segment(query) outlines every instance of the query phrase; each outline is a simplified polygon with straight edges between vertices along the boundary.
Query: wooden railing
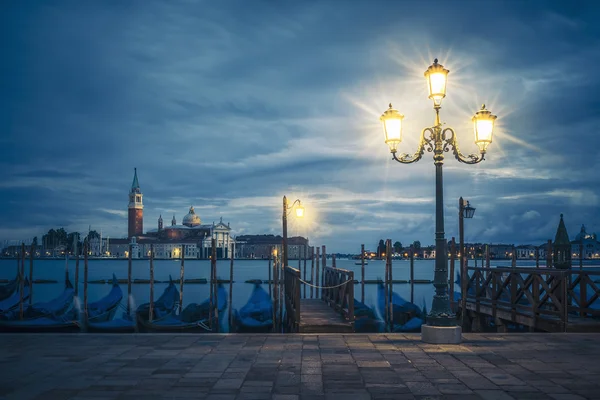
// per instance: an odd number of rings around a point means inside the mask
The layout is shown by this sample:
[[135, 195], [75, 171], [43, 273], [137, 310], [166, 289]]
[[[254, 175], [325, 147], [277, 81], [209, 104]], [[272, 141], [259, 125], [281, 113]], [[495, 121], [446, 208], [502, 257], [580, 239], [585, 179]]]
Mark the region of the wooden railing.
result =
[[325, 267], [323, 271], [322, 290], [322, 299], [342, 315], [342, 317], [351, 322], [354, 322], [354, 272], [342, 269], [330, 267]]
[[506, 321], [548, 331], [566, 331], [569, 323], [569, 317], [600, 317], [600, 288], [594, 283], [594, 276], [600, 277], [600, 272], [590, 271], [559, 270], [547, 268], [486, 268], [468, 267], [466, 309], [477, 314], [483, 314]]
[[284, 290], [286, 317], [285, 328], [287, 332], [298, 332], [300, 320], [300, 288], [301, 284], [300, 279], [300, 271], [287, 265], [284, 269]]

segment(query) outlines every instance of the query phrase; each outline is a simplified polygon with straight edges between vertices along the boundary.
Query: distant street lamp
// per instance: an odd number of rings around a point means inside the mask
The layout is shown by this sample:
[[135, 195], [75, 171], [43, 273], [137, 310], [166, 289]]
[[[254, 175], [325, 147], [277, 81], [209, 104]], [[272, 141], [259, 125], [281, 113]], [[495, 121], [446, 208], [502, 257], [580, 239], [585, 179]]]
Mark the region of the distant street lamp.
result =
[[304, 218], [304, 208], [301, 204], [301, 200], [297, 199], [290, 205], [288, 207], [288, 201], [286, 196], [283, 196], [283, 213], [282, 217], [283, 233], [283, 241], [282, 262], [283, 266], [288, 266], [288, 257], [287, 234], [287, 217], [289, 213], [294, 207], [297, 202], [296, 211], [296, 218]]
[[390, 105], [380, 118], [383, 124], [386, 143], [389, 147], [394, 160], [404, 164], [414, 163], [421, 159], [425, 150], [435, 153], [433, 157], [436, 170], [436, 253], [434, 282], [435, 292], [431, 310], [427, 318], [427, 323], [422, 328], [422, 340], [429, 343], [459, 343], [461, 339], [461, 328], [457, 326], [455, 316], [451, 309], [448, 294], [448, 279], [446, 241], [444, 235], [443, 190], [443, 181], [442, 168], [444, 157], [444, 153], [452, 149], [455, 158], [460, 162], [468, 164], [475, 164], [484, 160], [488, 145], [492, 142], [494, 123], [497, 117], [487, 110], [484, 104], [472, 119], [474, 127], [475, 143], [479, 148], [480, 154], [463, 155], [459, 149], [455, 132], [451, 127], [442, 128], [439, 113], [442, 100], [446, 95], [446, 87], [448, 71], [435, 59], [433, 64], [425, 71], [429, 94], [429, 98], [433, 100], [436, 115], [435, 124], [422, 130], [417, 151], [412, 155], [404, 153], [397, 157], [397, 149], [402, 140], [402, 122], [405, 117]]
[[467, 284], [467, 267], [464, 242], [464, 219], [467, 218], [469, 219], [474, 217], [475, 208], [471, 207], [469, 201], [465, 201], [461, 196], [459, 202], [459, 230], [460, 262], [461, 282], [460, 280], [461, 288], [461, 305], [462, 309], [461, 314], [461, 327], [463, 325], [466, 303]]

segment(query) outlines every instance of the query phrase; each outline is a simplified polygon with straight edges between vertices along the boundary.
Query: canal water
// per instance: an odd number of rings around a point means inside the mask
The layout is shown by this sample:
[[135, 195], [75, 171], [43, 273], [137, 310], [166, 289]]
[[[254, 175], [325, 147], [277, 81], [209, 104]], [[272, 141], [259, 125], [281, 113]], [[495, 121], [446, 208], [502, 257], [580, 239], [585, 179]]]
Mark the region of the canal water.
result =
[[[60, 283], [46, 283], [34, 284], [33, 293], [33, 302], [47, 301], [59, 296], [64, 288], [65, 266], [68, 270], [70, 279], [74, 285], [75, 269], [75, 260], [53, 259], [34, 259], [34, 279], [56, 280]], [[233, 308], [238, 310], [246, 303], [253, 289], [253, 284], [244, 281], [253, 279], [268, 280], [268, 260], [234, 260], [234, 278], [232, 298]], [[101, 280], [110, 281], [113, 273], [120, 279], [127, 279], [128, 260], [110, 260], [89, 260], [88, 281]], [[154, 260], [154, 269], [155, 283], [155, 300], [159, 297], [168, 284], [169, 277], [179, 279], [181, 260]], [[210, 278], [210, 260], [185, 259], [185, 279]], [[183, 305], [201, 302], [208, 298], [210, 288], [209, 284], [198, 284], [190, 283], [184, 285]], [[430, 310], [434, 290], [431, 283], [414, 284], [414, 301], [420, 308], [425, 303]], [[433, 280], [434, 270], [434, 260], [414, 260], [414, 280]], [[365, 267], [365, 280], [374, 280], [384, 278], [385, 260], [371, 260]], [[393, 260], [393, 280], [410, 280], [410, 262], [406, 260]], [[149, 284], [132, 284], [132, 300], [135, 306], [149, 301]], [[17, 271], [17, 261], [13, 259], [0, 259], [0, 279], [14, 279]], [[149, 260], [132, 260], [132, 279], [149, 279]], [[106, 295], [110, 290], [110, 284], [90, 284], [88, 286], [88, 301], [92, 302]], [[354, 271], [357, 281], [361, 276], [361, 266], [356, 264], [356, 260], [341, 259], [336, 261], [336, 267]], [[373, 308], [376, 302], [377, 284], [365, 284], [365, 303]], [[217, 274], [220, 279], [229, 279], [230, 260], [217, 260]], [[397, 283], [393, 286], [394, 291], [407, 300], [410, 300], [410, 284]], [[79, 261], [79, 295], [83, 298], [83, 259]], [[492, 260], [492, 266], [510, 266], [510, 260]], [[356, 284], [355, 289], [355, 299], [361, 300], [361, 284]], [[126, 305], [127, 284], [120, 284], [124, 294], [122, 305]], [[535, 261], [519, 261], [518, 266], [535, 266]], [[25, 273], [29, 276], [29, 260], [25, 261]], [[307, 261], [307, 281], [310, 277], [310, 261]], [[289, 265], [298, 268], [298, 260], [291, 260]], [[310, 288], [306, 287], [307, 297], [310, 297]], [[331, 267], [331, 259], [327, 259], [327, 265]], [[469, 259], [469, 265], [473, 267], [474, 261]], [[268, 284], [263, 284], [264, 289], [268, 290]], [[225, 284], [226, 288], [229, 292], [229, 284]], [[301, 278], [305, 274], [301, 270]]]

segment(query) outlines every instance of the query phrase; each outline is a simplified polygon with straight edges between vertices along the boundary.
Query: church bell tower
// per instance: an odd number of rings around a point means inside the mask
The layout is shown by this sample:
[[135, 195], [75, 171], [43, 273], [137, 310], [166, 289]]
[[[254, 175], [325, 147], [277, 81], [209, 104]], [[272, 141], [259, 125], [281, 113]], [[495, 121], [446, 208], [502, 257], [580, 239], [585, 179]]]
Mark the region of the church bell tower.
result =
[[128, 238], [139, 236], [143, 234], [143, 204], [142, 199], [143, 195], [140, 189], [137, 174], [137, 168], [134, 168], [134, 176], [133, 181], [129, 195], [128, 214]]

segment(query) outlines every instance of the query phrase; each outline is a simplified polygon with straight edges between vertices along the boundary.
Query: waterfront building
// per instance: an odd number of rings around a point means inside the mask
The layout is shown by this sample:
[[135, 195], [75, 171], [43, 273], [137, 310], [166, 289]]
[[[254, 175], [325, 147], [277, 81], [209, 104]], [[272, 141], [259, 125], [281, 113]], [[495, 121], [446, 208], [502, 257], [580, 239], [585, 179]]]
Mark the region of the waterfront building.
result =
[[600, 258], [600, 243], [597, 239], [596, 233], [587, 233], [584, 225], [582, 225], [579, 233], [578, 233], [573, 241], [571, 241], [571, 249], [573, 258], [580, 258], [580, 244], [583, 248], [583, 259], [596, 259]]
[[[271, 235], [242, 235], [236, 237], [236, 256], [240, 258], [255, 259], [269, 259], [272, 247], [281, 247], [283, 239], [280, 235]], [[310, 258], [311, 250], [308, 239], [303, 237], [290, 237], [288, 240], [288, 260], [304, 258], [305, 250]]]

